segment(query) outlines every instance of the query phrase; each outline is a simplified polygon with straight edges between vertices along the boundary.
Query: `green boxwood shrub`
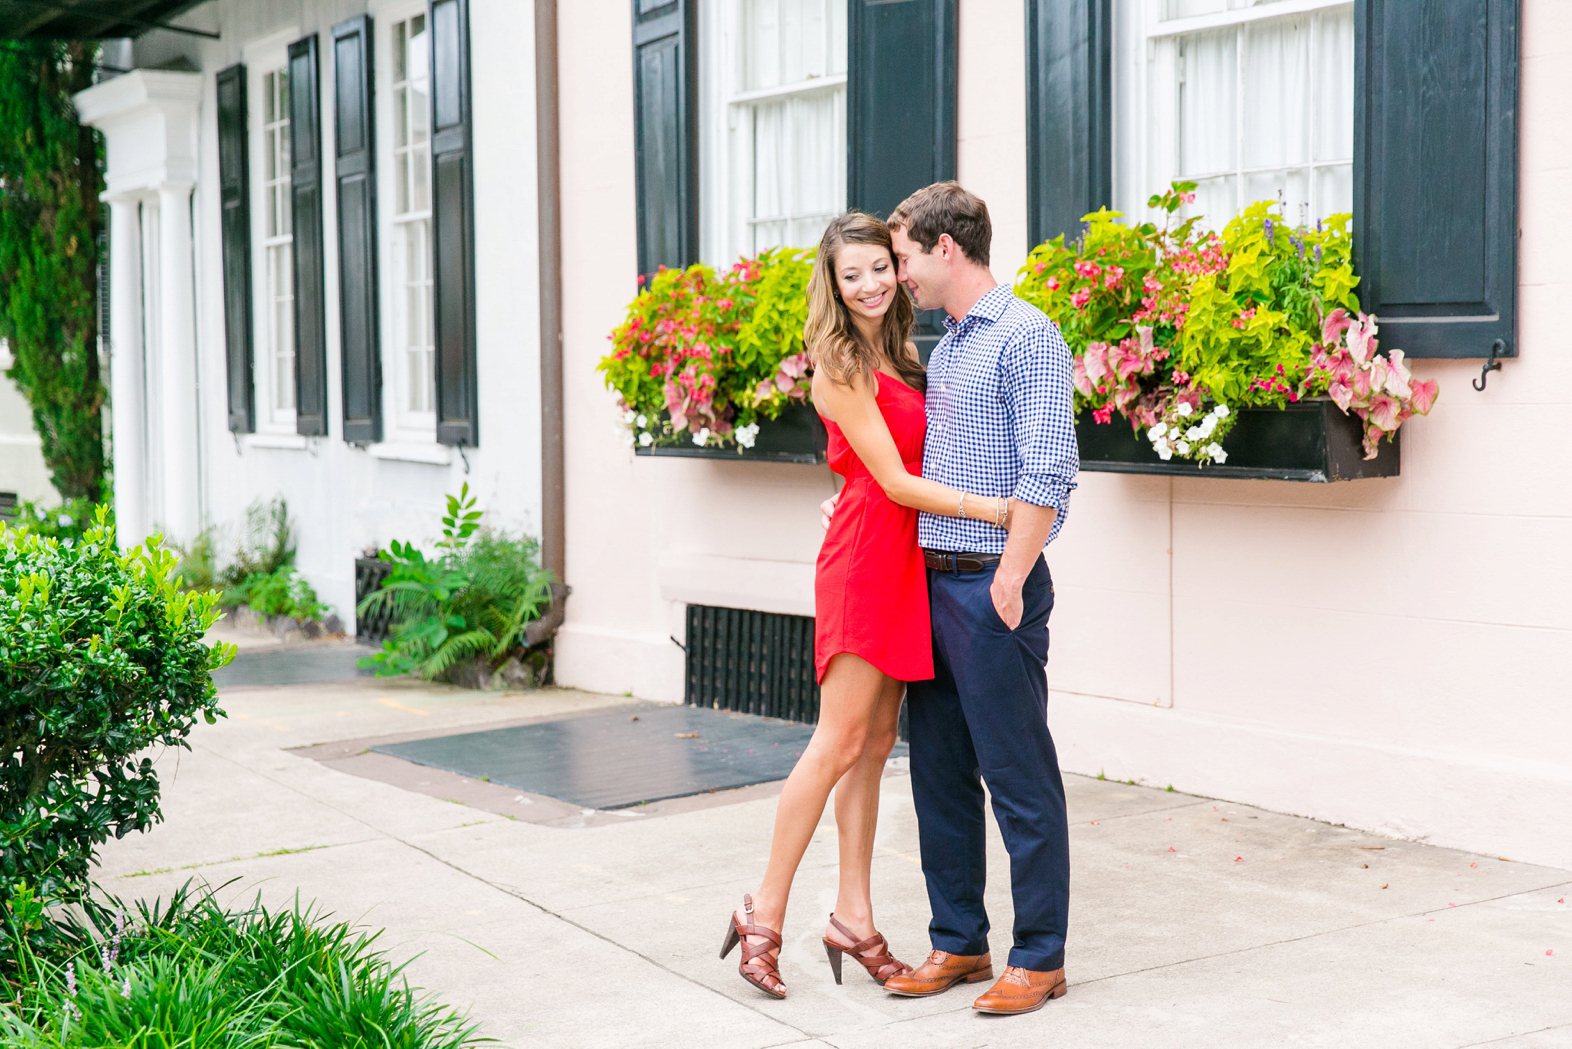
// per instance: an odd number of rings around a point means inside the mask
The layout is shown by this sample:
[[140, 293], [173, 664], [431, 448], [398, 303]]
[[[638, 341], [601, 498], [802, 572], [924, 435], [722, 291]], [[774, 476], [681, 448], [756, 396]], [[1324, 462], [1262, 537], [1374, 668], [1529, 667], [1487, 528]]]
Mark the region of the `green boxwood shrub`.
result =
[[94, 526], [68, 544], [25, 528], [0, 527], [0, 913], [8, 911], [13, 894], [23, 885], [42, 899], [74, 899], [86, 888], [95, 848], [109, 838], [147, 829], [161, 818], [159, 781], [147, 749], [155, 745], [182, 746], [199, 716], [211, 723], [221, 713], [209, 672], [233, 659], [233, 645], [204, 645], [202, 636], [219, 615], [216, 593], [181, 590], [173, 574], [175, 560], [156, 536], [125, 554], [117, 550], [106, 512], [99, 510]]

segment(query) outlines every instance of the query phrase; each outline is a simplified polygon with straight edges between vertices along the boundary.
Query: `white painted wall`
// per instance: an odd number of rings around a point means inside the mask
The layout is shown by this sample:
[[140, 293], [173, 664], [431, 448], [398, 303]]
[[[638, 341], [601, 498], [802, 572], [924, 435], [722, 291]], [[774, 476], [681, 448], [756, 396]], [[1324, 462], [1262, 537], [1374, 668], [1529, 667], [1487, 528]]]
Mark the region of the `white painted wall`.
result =
[[41, 452], [41, 442], [33, 424], [31, 409], [26, 399], [12, 381], [3, 374], [13, 363], [13, 356], [6, 342], [0, 339], [0, 491], [16, 493], [17, 499], [55, 505], [61, 500], [50, 480], [50, 474]]
[[[369, 12], [379, 35], [387, 32], [383, 15], [402, 14], [407, 5], [388, 0], [214, 0], [184, 15], [190, 25], [221, 29], [221, 42], [152, 33], [136, 42], [136, 63], [143, 66], [185, 56], [204, 76], [197, 190], [194, 195], [202, 514], [206, 523], [233, 524], [255, 500], [284, 496], [298, 525], [298, 565], [324, 600], [351, 623], [354, 603], [353, 559], [364, 550], [397, 539], [437, 538], [445, 496], [467, 481], [492, 525], [538, 535], [541, 521], [538, 277], [532, 4], [510, 0], [472, 0], [470, 6], [474, 139], [479, 446], [459, 455], [442, 446], [389, 441], [362, 449], [342, 441], [337, 295], [336, 211], [331, 118], [331, 26], [349, 17]], [[247, 46], [291, 28], [320, 35], [326, 244], [329, 437], [234, 435], [227, 430], [226, 377], [214, 73], [243, 58]], [[384, 170], [378, 177], [384, 203], [392, 191], [392, 175]], [[384, 387], [397, 362], [384, 357]]]
[[[1050, 674], [1050, 716], [1066, 769], [1158, 784], [1518, 859], [1572, 866], [1572, 691], [1566, 670], [1572, 662], [1572, 481], [1559, 448], [1572, 398], [1572, 355], [1565, 353], [1561, 304], [1572, 299], [1572, 263], [1561, 246], [1572, 232], [1572, 126], [1558, 116], [1572, 106], [1572, 7], [1557, 0], [1524, 0], [1522, 30], [1520, 360], [1508, 362], [1482, 395], [1468, 388], [1479, 362], [1416, 362], [1416, 373], [1442, 383], [1437, 409], [1405, 427], [1402, 477], [1323, 486], [1083, 473], [1067, 527], [1048, 555], [1058, 583]], [[670, 701], [681, 697], [682, 600], [805, 613], [811, 609], [811, 566], [820, 538], [815, 505], [832, 489], [828, 469], [634, 457], [616, 429], [612, 398], [593, 369], [633, 290], [635, 218], [630, 34], [623, 0], [583, 0], [563, 6], [561, 26], [566, 257], [569, 579], [576, 589], [558, 648], [559, 681]], [[1015, 0], [969, 0], [960, 7], [959, 178], [988, 200], [995, 225], [994, 274], [1009, 281], [1026, 253], [1023, 11]]]

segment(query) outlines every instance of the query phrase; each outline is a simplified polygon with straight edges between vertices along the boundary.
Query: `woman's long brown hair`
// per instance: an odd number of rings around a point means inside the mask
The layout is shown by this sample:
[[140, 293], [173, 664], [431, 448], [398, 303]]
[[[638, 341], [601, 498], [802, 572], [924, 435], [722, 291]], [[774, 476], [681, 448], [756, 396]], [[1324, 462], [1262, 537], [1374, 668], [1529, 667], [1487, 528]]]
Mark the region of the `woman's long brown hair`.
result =
[[835, 275], [837, 254], [845, 244], [868, 244], [881, 247], [890, 254], [890, 266], [896, 267], [890, 232], [883, 220], [853, 210], [832, 221], [821, 238], [809, 283], [809, 309], [804, 334], [805, 346], [816, 369], [823, 369], [831, 380], [848, 386], [854, 376], [877, 370], [883, 356], [907, 384], [920, 391], [925, 386], [925, 371], [909, 342], [914, 322], [914, 306], [904, 288], [897, 284], [892, 302], [883, 318], [881, 346], [873, 347], [864, 340], [839, 292]]

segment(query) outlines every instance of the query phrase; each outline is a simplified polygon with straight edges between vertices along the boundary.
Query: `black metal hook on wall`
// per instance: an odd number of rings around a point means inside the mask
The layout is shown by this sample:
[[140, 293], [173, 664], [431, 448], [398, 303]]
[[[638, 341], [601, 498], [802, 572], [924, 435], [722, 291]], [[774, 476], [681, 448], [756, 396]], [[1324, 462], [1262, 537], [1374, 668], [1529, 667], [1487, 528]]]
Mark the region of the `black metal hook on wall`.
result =
[[1476, 391], [1484, 392], [1488, 382], [1488, 374], [1492, 371], [1498, 371], [1502, 369], [1502, 361], [1500, 357], [1506, 347], [1505, 341], [1498, 338], [1492, 343], [1489, 360], [1482, 366], [1481, 375], [1471, 383]]

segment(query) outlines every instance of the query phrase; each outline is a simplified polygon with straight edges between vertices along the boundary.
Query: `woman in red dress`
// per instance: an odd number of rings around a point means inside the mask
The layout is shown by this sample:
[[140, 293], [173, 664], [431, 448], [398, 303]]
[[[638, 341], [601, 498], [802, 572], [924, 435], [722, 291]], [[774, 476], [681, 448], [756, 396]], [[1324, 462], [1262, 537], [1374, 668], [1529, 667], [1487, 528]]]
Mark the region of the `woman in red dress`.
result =
[[839, 844], [839, 892], [822, 940], [838, 983], [842, 956], [849, 953], [881, 986], [892, 974], [910, 969], [894, 959], [874, 926], [869, 884], [880, 780], [894, 742], [906, 682], [934, 676], [926, 575], [917, 537], [917, 512], [985, 519], [1008, 527], [1009, 501], [960, 492], [921, 477], [925, 425], [924, 372], [910, 337], [914, 316], [911, 300], [897, 284], [890, 234], [883, 221], [854, 211], [832, 221], [820, 242], [811, 279], [805, 341], [814, 366], [811, 396], [828, 429], [830, 466], [845, 479], [816, 567], [816, 671], [821, 690], [820, 715], [813, 737], [784, 785], [778, 806], [769, 864], [760, 887], [729, 920], [722, 958], [741, 941], [740, 973], [748, 982], [779, 999], [786, 994], [776, 963], [791, 882], [833, 787]]

